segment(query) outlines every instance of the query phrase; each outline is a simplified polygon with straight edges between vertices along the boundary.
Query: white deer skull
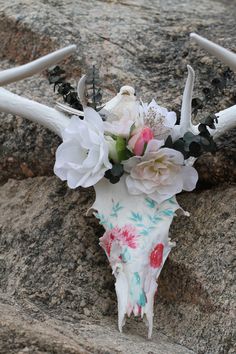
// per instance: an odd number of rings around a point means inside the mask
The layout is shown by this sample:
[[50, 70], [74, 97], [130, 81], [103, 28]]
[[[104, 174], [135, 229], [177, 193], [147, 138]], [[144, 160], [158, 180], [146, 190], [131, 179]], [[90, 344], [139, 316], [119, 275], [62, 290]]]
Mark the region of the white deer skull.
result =
[[[167, 257], [173, 245], [168, 238], [169, 228], [175, 212], [179, 207], [174, 196], [159, 204], [146, 196], [129, 196], [123, 178], [114, 187], [104, 178], [95, 185], [96, 200], [93, 206], [98, 212], [97, 216], [103, 225], [106, 231], [104, 235], [100, 240], [100, 244], [105, 250], [116, 278], [116, 289], [118, 301], [118, 324], [120, 332], [125, 321], [125, 314], [146, 315], [149, 327], [148, 337], [151, 338], [153, 319], [153, 307], [154, 297], [157, 287], [156, 281]], [[70, 122], [70, 118], [65, 113], [11, 93], [0, 87], [0, 111], [20, 116], [39, 123], [62, 137]], [[39, 72], [64, 58], [75, 51], [77, 47], [73, 45], [57, 51], [25, 65], [0, 72], [0, 86], [23, 79]], [[198, 125], [193, 125], [191, 121], [191, 107], [194, 79], [194, 70], [188, 65], [188, 75], [183, 96], [180, 125], [175, 125], [173, 139], [177, 139], [187, 132], [198, 133]], [[203, 48], [220, 59], [236, 71], [236, 54], [229, 51], [195, 34], [191, 34], [192, 38]], [[226, 131], [236, 126], [236, 105], [215, 114], [219, 119], [215, 129], [209, 129], [210, 133], [214, 139], [218, 137]], [[85, 93], [85, 75], [80, 80], [78, 86], [78, 94], [86, 113], [88, 111]], [[80, 115], [84, 113], [58, 103], [57, 108], [71, 115]], [[121, 103], [122, 89], [118, 96], [106, 104], [106, 108], [113, 107], [116, 102]], [[135, 247], [138, 242], [139, 248]], [[137, 242], [137, 232], [139, 237]]]

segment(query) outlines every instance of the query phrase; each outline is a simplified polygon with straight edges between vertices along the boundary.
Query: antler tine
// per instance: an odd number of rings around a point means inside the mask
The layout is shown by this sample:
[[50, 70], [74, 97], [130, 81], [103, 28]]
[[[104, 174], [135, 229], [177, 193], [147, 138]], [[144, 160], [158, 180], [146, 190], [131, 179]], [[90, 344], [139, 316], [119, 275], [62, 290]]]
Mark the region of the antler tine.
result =
[[[199, 46], [223, 62], [233, 70], [236, 71], [236, 54], [229, 50], [195, 33], [191, 33], [190, 36]], [[228, 130], [232, 129], [232, 128], [236, 127], [236, 105], [221, 111], [215, 114], [218, 118], [218, 122], [216, 125], [216, 129], [208, 129], [215, 140], [217, 138], [221, 135]]]
[[216, 125], [216, 129], [209, 129], [211, 134], [213, 137], [213, 139], [215, 139], [224, 134], [225, 132], [230, 130], [236, 127], [236, 105], [232, 106], [215, 114], [216, 115], [218, 119], [218, 123], [214, 125]]
[[42, 71], [50, 66], [55, 64], [63, 59], [67, 56], [71, 55], [76, 49], [76, 45], [71, 45], [61, 49], [42, 57], [31, 62], [18, 67], [13, 68], [2, 71], [0, 71], [0, 86], [2, 86], [14, 82], [18, 81], [31, 76]]
[[50, 130], [54, 132], [61, 137], [63, 131], [69, 123], [70, 119], [64, 114], [52, 108], [34, 101], [25, 98], [12, 93], [0, 87], [0, 111], [14, 115], [18, 115], [22, 117], [38, 123], [42, 125]]
[[86, 89], [86, 82], [87, 76], [85, 75], [83, 75], [79, 81], [78, 83], [77, 90], [78, 96], [83, 107], [85, 108], [87, 106]]
[[174, 141], [178, 139], [183, 136], [186, 132], [191, 132], [197, 135], [198, 131], [197, 125], [193, 125], [191, 120], [192, 106], [192, 101], [193, 89], [194, 85], [195, 73], [193, 69], [190, 65], [187, 65], [188, 72], [188, 76], [186, 81], [184, 90], [183, 95], [181, 110], [180, 124], [175, 126], [172, 131], [172, 138]]
[[[193, 125], [191, 121], [191, 107], [192, 97], [194, 82], [194, 75], [195, 77], [194, 71], [191, 66], [188, 65], [188, 75], [184, 90], [181, 110], [181, 114], [180, 125], [176, 125], [172, 136], [173, 140], [175, 140], [182, 136], [187, 132], [191, 132], [195, 134], [199, 134], [198, 128], [199, 124]], [[216, 139], [227, 131], [235, 127], [236, 127], [236, 105], [221, 111], [215, 114], [218, 119], [218, 123], [215, 124], [217, 128], [213, 129], [208, 128], [209, 132], [213, 137], [213, 139]]]
[[233, 70], [236, 71], [236, 54], [229, 50], [199, 35], [195, 33], [191, 33], [190, 36], [200, 47], [204, 49], [211, 54], [222, 61], [223, 62]]
[[[12, 93], [0, 87], [0, 112], [10, 113], [10, 114], [22, 116], [22, 117], [38, 123], [44, 126], [54, 132], [61, 137], [63, 131], [69, 123], [69, 118], [64, 114], [54, 109], [42, 104], [22, 97]], [[14, 82], [25, 78], [31, 76], [60, 61], [67, 56], [73, 53], [76, 49], [76, 45], [71, 45], [47, 55], [27, 64], [0, 72], [0, 86]]]
[[194, 85], [195, 73], [193, 69], [190, 65], [187, 65], [188, 72], [188, 76], [186, 82], [183, 97], [181, 109], [180, 128], [180, 132], [182, 136], [188, 131], [195, 133], [198, 131], [197, 126], [193, 125], [191, 121], [192, 105], [192, 101], [193, 89]]

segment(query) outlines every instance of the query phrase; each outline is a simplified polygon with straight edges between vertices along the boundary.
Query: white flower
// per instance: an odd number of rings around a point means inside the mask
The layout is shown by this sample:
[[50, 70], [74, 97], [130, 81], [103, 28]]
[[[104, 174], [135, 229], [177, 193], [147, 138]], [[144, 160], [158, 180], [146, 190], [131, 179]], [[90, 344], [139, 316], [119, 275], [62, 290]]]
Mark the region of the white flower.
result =
[[156, 139], [160, 140], [165, 139], [170, 135], [171, 131], [175, 125], [176, 121], [176, 113], [174, 112], [170, 112], [165, 108], [158, 105], [155, 101], [156, 100], [152, 100], [150, 104], [144, 103], [140, 106], [140, 115], [142, 118], [142, 125], [144, 125], [152, 129], [153, 132]]
[[174, 149], [164, 148], [160, 148], [160, 142], [153, 139], [148, 144], [144, 156], [135, 156], [124, 162], [123, 162], [125, 171], [130, 173], [126, 178], [126, 183], [129, 193], [134, 195], [145, 194], [157, 202], [160, 203], [176, 194], [181, 192], [183, 190], [190, 191], [195, 188], [198, 177], [197, 171], [192, 167], [188, 166], [184, 166], [184, 158], [182, 154]]
[[129, 137], [131, 128], [134, 123], [132, 120], [128, 120], [122, 119], [124, 120], [110, 122], [106, 121], [104, 123], [104, 129], [107, 134], [109, 134], [124, 137], [124, 138]]
[[84, 111], [84, 120], [79, 119], [77, 116], [72, 116], [71, 121], [67, 128], [62, 132], [63, 143], [58, 148], [56, 152], [56, 160], [54, 168], [55, 173], [62, 181], [67, 180], [68, 186], [71, 188], [75, 188], [79, 186], [86, 187], [95, 185], [99, 180], [103, 178], [105, 172], [112, 167], [112, 166], [108, 158], [108, 145], [104, 137], [104, 131], [103, 122], [100, 116], [96, 111], [89, 107], [86, 107]]

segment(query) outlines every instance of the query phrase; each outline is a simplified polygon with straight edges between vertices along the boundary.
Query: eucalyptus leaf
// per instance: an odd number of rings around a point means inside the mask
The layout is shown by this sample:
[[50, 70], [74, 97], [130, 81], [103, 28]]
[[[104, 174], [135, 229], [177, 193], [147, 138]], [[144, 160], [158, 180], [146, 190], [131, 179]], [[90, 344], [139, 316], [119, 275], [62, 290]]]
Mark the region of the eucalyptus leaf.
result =
[[102, 98], [102, 91], [100, 87], [98, 87], [101, 83], [101, 81], [99, 77], [99, 73], [95, 66], [93, 66], [92, 69], [89, 70], [86, 76], [86, 81], [88, 96], [88, 105], [92, 107], [97, 111], [101, 109], [102, 108], [98, 106], [101, 106]]
[[194, 140], [195, 136], [193, 133], [189, 132], [188, 132], [184, 134], [183, 139], [185, 141], [190, 143], [191, 142]]
[[112, 168], [109, 170], [105, 172], [105, 178], [109, 179], [109, 181], [113, 184], [118, 183], [120, 179], [120, 178], [124, 173], [124, 169], [122, 164], [118, 163], [114, 164], [113, 164]]
[[196, 142], [192, 142], [189, 146], [189, 150], [191, 154], [191, 156], [196, 157], [200, 156], [201, 154], [201, 146], [200, 144]]
[[[49, 84], [54, 84], [54, 91], [57, 89], [58, 94], [63, 96], [64, 101], [68, 104], [73, 108], [78, 110], [83, 111], [83, 108], [76, 91], [74, 87], [68, 82], [66, 82], [64, 74], [65, 74], [65, 71], [58, 66], [57, 65], [56, 67], [49, 69], [47, 74], [48, 78]], [[79, 118], [83, 119], [83, 116]]]
[[165, 145], [164, 146], [168, 148], [172, 148], [173, 147], [173, 143], [171, 135], [169, 135], [166, 140], [165, 143]]

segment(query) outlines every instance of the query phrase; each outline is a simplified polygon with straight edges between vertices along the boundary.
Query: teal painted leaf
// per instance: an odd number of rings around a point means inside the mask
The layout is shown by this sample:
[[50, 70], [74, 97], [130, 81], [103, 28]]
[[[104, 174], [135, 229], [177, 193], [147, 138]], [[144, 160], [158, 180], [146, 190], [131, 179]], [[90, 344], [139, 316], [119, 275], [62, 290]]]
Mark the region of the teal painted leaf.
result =
[[144, 227], [146, 226], [142, 223], [136, 223], [136, 226], [139, 227]]
[[140, 285], [140, 277], [138, 272], [134, 272], [134, 276], [133, 280], [134, 278], [134, 282], [136, 285]]
[[166, 216], [172, 216], [176, 213], [172, 210], [168, 209], [164, 210], [163, 209], [162, 214], [164, 214]]
[[136, 222], [141, 222], [142, 220], [142, 215], [139, 213], [132, 212], [131, 215], [133, 215], [129, 218], [132, 220]]
[[168, 201], [172, 204], [176, 205], [177, 204], [175, 200], [172, 198], [168, 199]]
[[157, 204], [155, 201], [150, 198], [146, 197], [148, 198], [145, 198], [146, 204], [149, 208], [155, 208]]
[[124, 263], [128, 263], [126, 262], [130, 261], [131, 257], [130, 253], [128, 249], [129, 248], [125, 248], [124, 252], [121, 254], [121, 258]]
[[123, 205], [122, 207], [118, 201], [115, 205], [113, 201], [112, 212], [110, 216], [113, 217], [118, 217], [118, 212], [123, 209]]
[[148, 215], [148, 219], [153, 223], [156, 224], [164, 219], [162, 219], [162, 218], [156, 215]]
[[140, 235], [147, 236], [149, 233], [150, 232], [146, 229], [143, 229], [140, 233]]
[[138, 303], [140, 306], [144, 307], [147, 301], [146, 298], [144, 291], [142, 289], [142, 291], [139, 298]]

